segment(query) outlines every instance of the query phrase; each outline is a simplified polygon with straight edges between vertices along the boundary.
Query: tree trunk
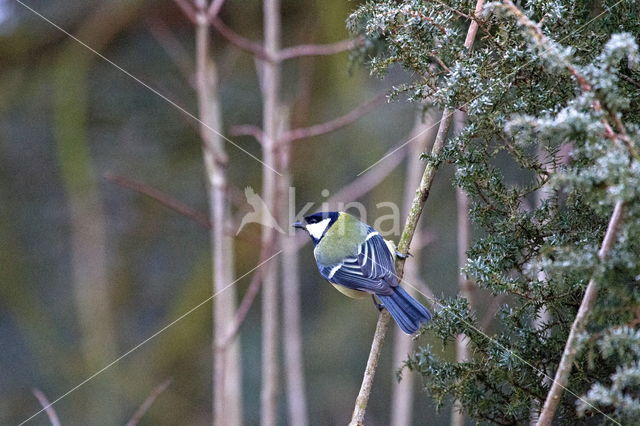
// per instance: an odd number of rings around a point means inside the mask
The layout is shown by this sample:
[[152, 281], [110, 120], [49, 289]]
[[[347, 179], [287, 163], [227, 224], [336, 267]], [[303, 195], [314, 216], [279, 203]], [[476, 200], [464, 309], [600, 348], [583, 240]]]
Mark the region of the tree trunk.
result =
[[[219, 292], [233, 281], [233, 242], [228, 232], [229, 216], [230, 208], [227, 202], [226, 191], [227, 183], [226, 172], [227, 158], [220, 133], [222, 125], [215, 63], [210, 55], [210, 42], [209, 25], [206, 16], [206, 1], [200, 0], [196, 3], [198, 10], [196, 29], [196, 83], [199, 109], [200, 129], [203, 145], [203, 154], [209, 189], [209, 201], [211, 228], [210, 237], [212, 248], [213, 282], [213, 293]], [[233, 286], [218, 294], [213, 300], [214, 359], [213, 364], [213, 425], [242, 424], [242, 415], [241, 356], [238, 339], [223, 347], [218, 343], [227, 336], [235, 315], [236, 297], [235, 287]]]
[[[275, 59], [280, 48], [280, 0], [265, 0], [263, 4], [264, 22], [264, 47], [268, 58], [273, 58], [262, 63], [263, 120], [264, 135], [263, 144], [263, 185], [262, 196], [267, 208], [263, 213], [265, 217], [263, 223], [270, 223], [270, 218], [278, 218], [278, 174], [273, 170], [278, 170], [277, 151], [279, 140], [279, 118], [280, 65]], [[278, 269], [266, 264], [262, 288], [262, 325], [263, 329], [262, 346], [261, 425], [266, 426], [275, 426], [277, 422], [279, 364], [278, 359], [279, 346], [278, 325]], [[278, 235], [273, 228], [263, 226], [262, 241], [264, 258], [271, 256], [277, 249], [279, 241]]]

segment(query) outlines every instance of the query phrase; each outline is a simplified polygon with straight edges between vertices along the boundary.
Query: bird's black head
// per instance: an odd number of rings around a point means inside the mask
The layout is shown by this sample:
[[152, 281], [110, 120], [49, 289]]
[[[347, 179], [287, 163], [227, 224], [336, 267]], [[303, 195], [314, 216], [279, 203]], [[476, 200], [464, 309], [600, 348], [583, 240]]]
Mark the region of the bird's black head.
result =
[[297, 228], [303, 229], [307, 231], [315, 244], [317, 244], [322, 238], [327, 230], [333, 225], [340, 215], [340, 212], [318, 212], [307, 216], [302, 220], [291, 225]]

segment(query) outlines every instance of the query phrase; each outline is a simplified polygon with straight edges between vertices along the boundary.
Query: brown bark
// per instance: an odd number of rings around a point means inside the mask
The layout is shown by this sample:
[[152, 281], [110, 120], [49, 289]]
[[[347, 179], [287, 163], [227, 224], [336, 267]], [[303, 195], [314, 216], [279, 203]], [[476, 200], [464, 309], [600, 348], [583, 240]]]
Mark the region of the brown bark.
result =
[[[412, 351], [414, 346], [412, 338], [403, 333], [400, 329], [396, 328], [394, 335], [393, 368], [392, 375], [393, 379], [391, 401], [391, 424], [398, 426], [407, 426], [411, 425], [415, 384], [413, 374], [403, 374], [402, 380], [398, 381], [395, 376], [395, 372], [402, 367], [403, 363], [408, 357]], [[428, 143], [435, 138], [435, 130], [429, 132], [430, 127], [435, 129], [433, 116], [430, 115], [423, 124], [422, 119], [422, 113], [419, 112], [411, 135], [420, 135], [411, 146], [407, 167], [407, 175], [405, 181], [405, 209], [409, 209], [415, 189], [419, 184], [422, 165], [421, 155], [426, 149]], [[414, 237], [411, 252], [416, 261], [408, 263], [405, 269], [406, 282], [416, 283], [420, 281], [419, 272], [419, 261], [425, 236], [423, 232], [417, 232]], [[416, 290], [408, 288], [406, 290], [415, 297]], [[377, 171], [375, 170], [365, 176], [372, 176]]]

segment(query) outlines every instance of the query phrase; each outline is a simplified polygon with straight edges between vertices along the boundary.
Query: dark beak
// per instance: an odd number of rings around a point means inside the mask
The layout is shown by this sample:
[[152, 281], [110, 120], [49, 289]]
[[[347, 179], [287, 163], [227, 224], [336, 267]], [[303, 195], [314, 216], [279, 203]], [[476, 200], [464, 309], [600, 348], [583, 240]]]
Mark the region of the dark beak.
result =
[[297, 228], [304, 229], [305, 227], [303, 223], [301, 222], [295, 222], [290, 226]]

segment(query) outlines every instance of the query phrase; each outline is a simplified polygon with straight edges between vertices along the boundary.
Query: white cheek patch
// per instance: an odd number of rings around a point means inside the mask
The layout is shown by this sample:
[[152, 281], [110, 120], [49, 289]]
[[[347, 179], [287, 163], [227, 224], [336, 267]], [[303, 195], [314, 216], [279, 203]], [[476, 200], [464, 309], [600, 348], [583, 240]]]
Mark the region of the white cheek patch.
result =
[[306, 225], [306, 228], [310, 235], [317, 240], [321, 238], [328, 225], [331, 220], [330, 218], [327, 218], [317, 223], [309, 224]]

